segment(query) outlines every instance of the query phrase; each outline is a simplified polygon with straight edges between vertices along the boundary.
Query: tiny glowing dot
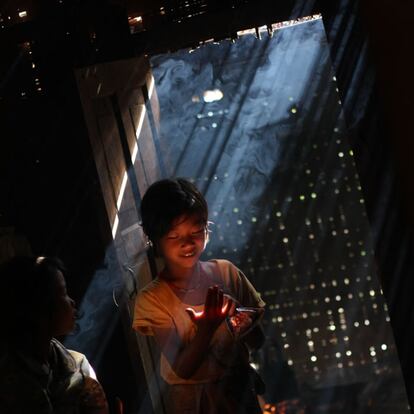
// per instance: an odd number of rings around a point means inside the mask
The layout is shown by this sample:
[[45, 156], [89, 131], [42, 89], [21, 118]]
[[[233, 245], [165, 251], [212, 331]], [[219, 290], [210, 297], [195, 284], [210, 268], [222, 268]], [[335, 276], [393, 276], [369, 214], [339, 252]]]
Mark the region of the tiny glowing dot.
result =
[[370, 293], [370, 296], [374, 297], [375, 295], [375, 291], [374, 290], [370, 290], [369, 295]]
[[296, 112], [297, 114], [297, 109], [295, 108], [293, 108], [292, 107], [291, 112], [295, 114]]
[[305, 196], [304, 195], [300, 195], [299, 198], [301, 201], [305, 200]]
[[284, 238], [283, 239], [283, 243], [286, 243], [284, 244], [288, 243], [288, 238], [286, 237]]
[[311, 198], [315, 199], [317, 196], [317, 194], [315, 193], [311, 193]]
[[212, 123], [212, 128], [216, 128], [217, 127], [217, 123]]
[[316, 362], [317, 361], [317, 357], [314, 355], [312, 355], [310, 359], [311, 359], [312, 362]]
[[386, 344], [382, 344], [381, 347], [381, 349], [385, 351], [386, 349], [387, 351], [387, 345]]
[[251, 220], [253, 222], [257, 222], [257, 218], [256, 217], [252, 217]]
[[335, 354], [336, 358], [340, 358], [341, 357], [341, 353], [339, 352], [338, 352]]
[[347, 356], [351, 356], [352, 355], [352, 351], [348, 350], [347, 349], [346, 354]]
[[340, 158], [344, 157], [344, 153], [343, 152], [339, 152], [338, 155]]
[[239, 225], [243, 225], [241, 224], [243, 223], [242, 220], [237, 220], [237, 224]]
[[367, 318], [364, 322], [365, 327], [366, 326], [369, 326], [370, 324], [370, 322]]
[[289, 366], [292, 366], [293, 365], [293, 361], [290, 359], [287, 361]]
[[355, 327], [359, 327], [359, 322], [356, 321], [355, 323], [354, 321], [354, 325]]
[[334, 325], [330, 325], [329, 328], [329, 330], [334, 331], [336, 330], [336, 326]]
[[234, 213], [238, 213], [239, 211], [239, 210], [236, 206], [233, 210]]
[[214, 116], [213, 115], [213, 112], [211, 111], [210, 111], [206, 114], [210, 117]]
[[352, 157], [354, 154], [352, 150], [350, 150], [349, 153]]
[[282, 214], [279, 210], [276, 214], [277, 217], [281, 217], [282, 215]]

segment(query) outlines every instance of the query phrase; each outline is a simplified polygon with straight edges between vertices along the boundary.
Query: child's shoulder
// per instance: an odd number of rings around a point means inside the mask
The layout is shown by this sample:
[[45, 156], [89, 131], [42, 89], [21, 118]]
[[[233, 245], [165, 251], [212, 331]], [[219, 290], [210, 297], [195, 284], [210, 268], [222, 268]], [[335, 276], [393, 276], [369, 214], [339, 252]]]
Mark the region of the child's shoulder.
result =
[[212, 259], [204, 263], [208, 264], [206, 265], [214, 266], [218, 267], [222, 273], [231, 271], [232, 272], [236, 272], [239, 270], [231, 261], [224, 259]]
[[227, 285], [230, 283], [234, 283], [236, 279], [238, 279], [239, 274], [240, 270], [230, 261], [225, 259], [213, 259], [206, 262], [204, 262], [207, 269], [209, 269], [210, 274], [215, 275]]
[[165, 290], [165, 283], [158, 277], [154, 279], [139, 290], [138, 296], [157, 296], [162, 295]]

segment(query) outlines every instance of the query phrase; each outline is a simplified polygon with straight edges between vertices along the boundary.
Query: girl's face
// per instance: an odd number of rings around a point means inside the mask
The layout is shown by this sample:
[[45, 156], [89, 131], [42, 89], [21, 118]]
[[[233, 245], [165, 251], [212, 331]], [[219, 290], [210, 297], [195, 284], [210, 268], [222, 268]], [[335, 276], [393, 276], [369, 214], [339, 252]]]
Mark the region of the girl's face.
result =
[[58, 270], [55, 276], [53, 291], [53, 309], [51, 319], [51, 332], [52, 336], [58, 336], [68, 334], [74, 329], [76, 320], [76, 311], [75, 302], [68, 295], [66, 288], [66, 283], [62, 272]]
[[206, 245], [208, 239], [206, 226], [204, 221], [197, 215], [185, 216], [179, 217], [173, 221], [171, 228], [168, 233], [161, 237], [158, 243], [158, 248], [159, 252], [166, 262], [167, 267], [178, 269], [187, 269], [193, 267], [198, 261]]

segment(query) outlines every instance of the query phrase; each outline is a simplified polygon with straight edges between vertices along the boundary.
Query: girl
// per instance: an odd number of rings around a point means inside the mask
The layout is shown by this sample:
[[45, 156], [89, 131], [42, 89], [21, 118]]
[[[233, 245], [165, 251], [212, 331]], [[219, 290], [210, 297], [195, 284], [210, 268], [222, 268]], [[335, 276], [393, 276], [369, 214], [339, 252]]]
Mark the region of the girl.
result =
[[60, 260], [46, 257], [16, 257], [3, 264], [0, 269], [0, 321], [2, 328], [0, 335], [0, 412], [11, 414], [31, 413], [40, 414], [108, 414], [108, 407], [104, 392], [96, 377], [92, 368], [83, 354], [67, 349], [53, 337], [69, 334], [75, 326], [76, 316], [75, 304], [66, 291], [65, 275], [66, 271]]
[[142, 227], [156, 255], [164, 259], [165, 267], [154, 280], [141, 290], [136, 299], [133, 328], [142, 334], [154, 336], [161, 350], [160, 373], [168, 385], [168, 413], [244, 413], [252, 414], [261, 412], [256, 396], [254, 376], [249, 364], [249, 348], [258, 348], [263, 342], [264, 336], [259, 323], [265, 304], [247, 278], [236, 266], [225, 260], [212, 260], [205, 262], [199, 260], [208, 240], [208, 208], [204, 198], [195, 186], [186, 180], [181, 178], [173, 180], [161, 180], [150, 186], [143, 198], [141, 206]]

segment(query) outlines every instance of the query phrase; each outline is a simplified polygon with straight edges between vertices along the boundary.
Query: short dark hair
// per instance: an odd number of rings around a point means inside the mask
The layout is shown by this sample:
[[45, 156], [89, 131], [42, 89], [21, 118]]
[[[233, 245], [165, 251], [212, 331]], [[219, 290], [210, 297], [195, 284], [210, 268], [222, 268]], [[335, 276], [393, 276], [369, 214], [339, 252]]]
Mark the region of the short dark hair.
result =
[[208, 208], [206, 200], [196, 186], [186, 179], [182, 178], [166, 179], [160, 180], [152, 184], [147, 190], [142, 200], [141, 207], [141, 213], [142, 225], [144, 232], [153, 244], [156, 245], [161, 237], [165, 235], [170, 229], [174, 220], [181, 216], [185, 216], [198, 215], [203, 222], [207, 225], [208, 217]]
[[30, 335], [35, 328], [34, 324], [34, 320], [37, 316], [52, 313], [54, 304], [54, 296], [55, 278], [57, 271], [61, 271], [65, 277], [67, 272], [63, 264], [58, 258], [52, 257], [41, 257], [17, 256], [0, 265], [0, 318], [2, 329], [6, 340], [11, 341], [17, 340], [24, 330]]

